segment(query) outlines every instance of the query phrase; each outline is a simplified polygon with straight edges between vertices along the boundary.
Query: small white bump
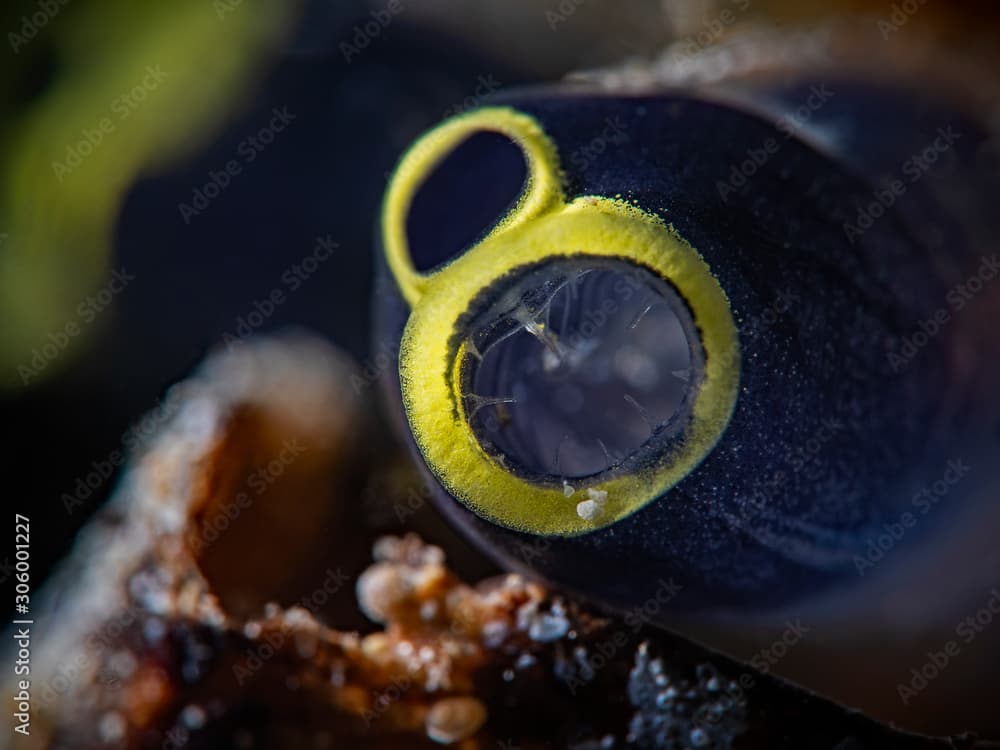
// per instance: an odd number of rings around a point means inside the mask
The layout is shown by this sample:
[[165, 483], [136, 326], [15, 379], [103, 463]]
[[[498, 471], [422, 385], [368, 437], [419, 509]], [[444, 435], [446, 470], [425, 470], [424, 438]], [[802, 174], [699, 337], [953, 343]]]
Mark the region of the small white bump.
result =
[[588, 498], [592, 501], [599, 507], [603, 507], [607, 500], [608, 495], [607, 491], [597, 490], [588, 487]]
[[602, 509], [600, 505], [593, 500], [586, 500], [577, 504], [576, 511], [580, 518], [587, 521], [594, 521], [600, 514]]

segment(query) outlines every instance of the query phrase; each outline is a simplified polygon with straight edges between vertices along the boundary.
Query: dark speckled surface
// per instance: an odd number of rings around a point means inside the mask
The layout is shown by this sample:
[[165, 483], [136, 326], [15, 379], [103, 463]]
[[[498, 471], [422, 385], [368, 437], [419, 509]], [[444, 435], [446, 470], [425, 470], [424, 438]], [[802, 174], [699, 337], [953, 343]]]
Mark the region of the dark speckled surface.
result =
[[[856, 562], [871, 539], [909, 507], [915, 490], [938, 477], [960, 443], [947, 393], [966, 403], [971, 386], [955, 365], [954, 352], [966, 334], [961, 325], [948, 326], [903, 367], [889, 357], [913, 326], [946, 298], [955, 269], [976, 269], [973, 243], [952, 231], [947, 258], [928, 236], [914, 231], [912, 216], [916, 206], [926, 221], [954, 222], [926, 185], [918, 185], [859, 238], [850, 238], [843, 229], [872, 198], [876, 178], [862, 170], [902, 162], [920, 133], [898, 141], [896, 155], [870, 161], [860, 147], [893, 142], [890, 135], [869, 129], [820, 152], [761, 115], [681, 96], [623, 98], [539, 89], [506, 94], [496, 101], [535, 115], [559, 147], [570, 195], [622, 196], [663, 217], [701, 252], [730, 298], [743, 350], [740, 397], [731, 424], [705, 461], [672, 490], [616, 525], [573, 539], [538, 539], [484, 522], [448, 496], [439, 497], [443, 509], [494, 557], [617, 607], [630, 608], [656, 597], [665, 580], [681, 586], [662, 612], [725, 609], [756, 613], [805, 599], [841, 585], [858, 585]], [[875, 95], [860, 85], [838, 84], [837, 117], [848, 118], [856, 101], [860, 118], [868, 113]], [[391, 338], [402, 328], [407, 310], [398, 301], [379, 293], [380, 335]], [[955, 148], [936, 170], [937, 185], [958, 179], [972, 166], [968, 151]], [[762, 150], [772, 152], [739, 189], [721, 189], [735, 167]], [[923, 535], [945, 532], [948, 517], [907, 536], [905, 546], [923, 544]], [[923, 120], [933, 133], [935, 111]], [[949, 511], [960, 512], [963, 500], [955, 499]], [[849, 164], [835, 148], [855, 154]], [[905, 553], [893, 562], [905, 570]]]

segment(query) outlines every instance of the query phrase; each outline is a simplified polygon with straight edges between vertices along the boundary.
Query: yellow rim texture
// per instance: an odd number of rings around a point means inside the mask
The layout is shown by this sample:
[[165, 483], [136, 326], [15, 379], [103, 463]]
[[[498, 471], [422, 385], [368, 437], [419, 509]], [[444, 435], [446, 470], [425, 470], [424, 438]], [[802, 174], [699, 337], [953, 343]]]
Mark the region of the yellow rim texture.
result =
[[[503, 526], [536, 535], [575, 536], [611, 525], [663, 494], [693, 470], [718, 442], [735, 408], [739, 381], [739, 342], [728, 299], [711, 270], [694, 248], [657, 217], [621, 200], [597, 196], [584, 196], [567, 203], [563, 197], [557, 151], [536, 120], [509, 108], [487, 108], [450, 120], [419, 140], [401, 161], [388, 190], [382, 214], [383, 243], [389, 267], [412, 310], [401, 341], [399, 363], [403, 400], [409, 423], [422, 455], [445, 489], [479, 515]], [[567, 497], [562, 486], [539, 484], [515, 475], [482, 448], [466, 416], [458, 369], [466, 351], [459, 325], [478, 295], [504, 277], [544, 260], [580, 256], [613, 258], [646, 268], [671, 283], [685, 299], [693, 315], [705, 353], [705, 377], [696, 395], [690, 422], [679, 445], [638, 472], [573, 481], [574, 495]], [[405, 237], [406, 218], [412, 198], [436, 164], [465, 139], [482, 130], [505, 134], [523, 150], [528, 166], [528, 182], [522, 199], [484, 240], [432, 274], [421, 274], [414, 269]], [[587, 521], [577, 513], [577, 504], [588, 497], [588, 488], [608, 493], [599, 516]]]

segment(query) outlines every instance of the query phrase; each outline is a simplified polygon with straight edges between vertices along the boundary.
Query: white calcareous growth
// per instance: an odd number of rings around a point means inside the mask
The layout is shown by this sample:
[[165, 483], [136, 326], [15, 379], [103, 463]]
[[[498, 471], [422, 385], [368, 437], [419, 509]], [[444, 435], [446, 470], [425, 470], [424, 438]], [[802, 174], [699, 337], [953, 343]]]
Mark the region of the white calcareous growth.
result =
[[485, 722], [487, 718], [487, 709], [478, 699], [470, 697], [451, 697], [437, 701], [428, 711], [425, 722], [427, 736], [434, 741], [444, 744], [450, 744], [462, 741], [474, 735]]
[[577, 504], [576, 509], [578, 516], [584, 520], [591, 521], [596, 520], [602, 512], [606, 503], [608, 492], [589, 488], [587, 491], [588, 499]]

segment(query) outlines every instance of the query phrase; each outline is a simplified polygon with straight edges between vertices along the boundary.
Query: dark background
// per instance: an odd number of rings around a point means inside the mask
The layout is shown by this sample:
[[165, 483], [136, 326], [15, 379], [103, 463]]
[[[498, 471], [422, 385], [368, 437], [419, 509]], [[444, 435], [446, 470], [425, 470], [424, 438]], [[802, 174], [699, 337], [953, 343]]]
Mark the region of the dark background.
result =
[[[371, 5], [339, 1], [306, 3], [293, 30], [247, 99], [192, 157], [132, 186], [117, 222], [110, 269], [122, 269], [135, 278], [97, 318], [87, 344], [64, 356], [73, 360], [25, 389], [0, 392], [6, 449], [0, 452], [6, 492], [18, 512], [27, 512], [32, 518], [32, 575], [34, 592], [71, 545], [74, 535], [115, 489], [126, 432], [160, 404], [169, 386], [187, 376], [211, 348], [246, 330], [240, 323], [278, 287], [287, 299], [253, 333], [301, 325], [320, 333], [364, 363], [371, 346], [369, 326], [375, 220], [387, 177], [403, 149], [432, 124], [478, 101], [485, 90], [556, 78], [578, 66], [608, 62], [636, 50], [642, 35], [617, 36], [594, 45], [602, 10], [580, 7], [571, 24], [554, 32], [541, 4], [517, 15], [517, 25], [497, 26], [484, 50], [484, 28], [442, 28], [434, 15], [408, 6], [360, 53], [346, 60], [341, 43], [352, 43], [356, 26], [370, 20]], [[240, 159], [240, 144], [267, 125], [275, 108], [286, 108], [295, 118], [205, 209], [186, 223], [178, 207], [232, 158]], [[336, 254], [290, 294], [281, 275], [312, 252], [318, 236], [338, 242]], [[524, 41], [535, 53], [495, 55], [503, 39]], [[107, 473], [110, 464], [116, 470], [95, 489], [78, 491], [78, 483], [94, 472]], [[38, 86], [52, 73], [40, 70]], [[647, 38], [659, 32], [647, 24]]]

